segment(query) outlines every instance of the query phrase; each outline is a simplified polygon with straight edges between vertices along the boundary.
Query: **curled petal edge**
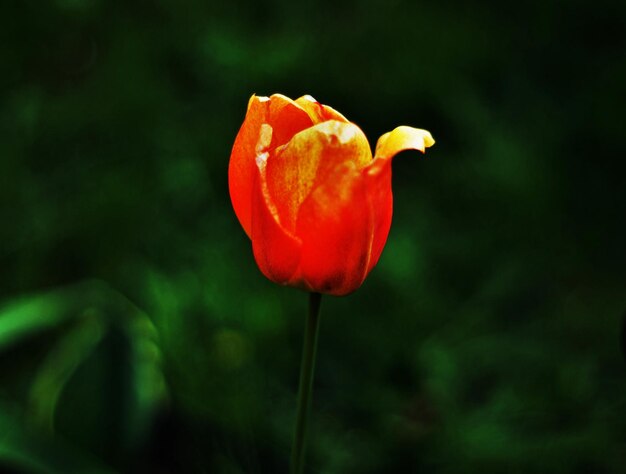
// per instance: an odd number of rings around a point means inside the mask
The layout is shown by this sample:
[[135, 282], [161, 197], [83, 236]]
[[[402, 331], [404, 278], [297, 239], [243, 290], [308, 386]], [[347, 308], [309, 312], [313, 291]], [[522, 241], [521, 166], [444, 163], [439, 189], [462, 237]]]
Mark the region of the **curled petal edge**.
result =
[[431, 134], [426, 130], [405, 126], [399, 126], [390, 132], [386, 133], [380, 137], [377, 143], [375, 153], [375, 158], [389, 159], [402, 151], [414, 149], [424, 153], [426, 148], [432, 146], [435, 142]]
[[398, 152], [414, 149], [425, 153], [425, 149], [431, 146], [435, 143], [430, 132], [406, 126], [401, 126], [383, 135], [378, 140], [374, 159], [368, 167], [364, 170], [365, 176], [368, 181], [368, 196], [374, 217], [375, 226], [370, 259], [367, 270], [368, 274], [377, 263], [381, 255], [387, 240], [391, 225], [393, 210], [393, 200], [391, 174], [392, 176], [392, 159]]
[[304, 109], [315, 124], [330, 120], [334, 120], [347, 123], [349, 122], [342, 114], [331, 107], [320, 103], [310, 95], [306, 95], [296, 99], [295, 103]]

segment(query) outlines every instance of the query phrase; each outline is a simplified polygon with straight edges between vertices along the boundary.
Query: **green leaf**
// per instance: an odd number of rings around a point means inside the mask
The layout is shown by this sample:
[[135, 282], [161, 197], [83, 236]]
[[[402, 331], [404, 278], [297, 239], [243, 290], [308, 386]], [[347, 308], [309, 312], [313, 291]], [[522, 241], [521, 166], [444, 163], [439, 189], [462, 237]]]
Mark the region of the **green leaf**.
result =
[[[19, 353], [21, 344], [28, 342], [35, 336], [43, 337], [52, 342], [32, 375], [22, 422], [46, 435], [59, 433], [85, 451], [98, 454], [107, 459], [116, 459], [141, 445], [149, 432], [154, 416], [167, 396], [162, 372], [158, 337], [150, 318], [123, 295], [101, 281], [89, 281], [44, 293], [21, 297], [0, 307], [0, 354], [11, 348], [11, 367], [14, 357], [32, 358], [29, 349]], [[26, 375], [18, 369], [16, 373], [22, 377]]]

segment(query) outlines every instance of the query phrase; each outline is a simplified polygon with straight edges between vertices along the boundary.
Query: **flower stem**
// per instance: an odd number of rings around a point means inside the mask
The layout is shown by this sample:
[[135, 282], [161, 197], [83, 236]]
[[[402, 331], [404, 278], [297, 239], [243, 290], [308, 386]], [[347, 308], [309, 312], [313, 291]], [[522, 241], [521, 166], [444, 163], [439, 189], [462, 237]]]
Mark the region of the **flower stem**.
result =
[[321, 293], [310, 293], [309, 300], [309, 308], [305, 331], [299, 384], [297, 410], [297, 416], [292, 448], [291, 465], [291, 474], [302, 474], [304, 469], [307, 424], [310, 408], [317, 343], [319, 328]]

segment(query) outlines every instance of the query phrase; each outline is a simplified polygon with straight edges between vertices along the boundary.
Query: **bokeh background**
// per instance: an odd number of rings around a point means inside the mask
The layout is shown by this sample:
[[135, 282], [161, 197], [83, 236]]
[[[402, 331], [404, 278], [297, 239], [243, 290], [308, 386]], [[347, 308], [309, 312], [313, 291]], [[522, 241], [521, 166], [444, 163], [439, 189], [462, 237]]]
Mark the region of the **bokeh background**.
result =
[[227, 166], [231, 147], [251, 94], [312, 95], [355, 121], [372, 141], [401, 123], [431, 130], [438, 143], [425, 155], [405, 151], [394, 160], [395, 219], [382, 259], [360, 290], [346, 298], [324, 298], [310, 437], [308, 473], [620, 473], [626, 464], [626, 370], [620, 342], [626, 299], [625, 85], [626, 81], [626, 3], [606, 1], [473, 2], [379, 0], [336, 2], [25, 0], [2, 2], [0, 13], [0, 471], [10, 473], [278, 473], [287, 472], [307, 294], [270, 283], [256, 269], [249, 242], [232, 212], [227, 187]]

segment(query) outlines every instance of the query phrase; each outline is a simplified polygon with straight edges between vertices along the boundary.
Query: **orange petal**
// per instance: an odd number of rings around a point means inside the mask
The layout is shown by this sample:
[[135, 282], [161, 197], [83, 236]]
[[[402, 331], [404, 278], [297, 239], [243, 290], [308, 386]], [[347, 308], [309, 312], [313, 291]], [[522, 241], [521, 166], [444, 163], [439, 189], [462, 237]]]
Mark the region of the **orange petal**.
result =
[[335, 120], [343, 122], [349, 122], [342, 114], [330, 107], [322, 104], [309, 95], [305, 95], [297, 99], [294, 101], [307, 112], [313, 123], [319, 123], [330, 120]]
[[425, 148], [432, 146], [435, 142], [431, 135], [428, 131], [406, 126], [400, 126], [393, 130], [383, 135], [379, 139], [376, 147], [375, 158], [391, 158], [396, 154], [402, 151], [413, 149], [425, 152]]
[[[255, 158], [259, 150], [259, 144], [262, 148], [278, 146], [288, 141], [294, 134], [311, 126], [312, 122], [306, 112], [293, 101], [283, 96], [276, 94], [270, 98], [253, 95], [249, 100], [247, 114], [235, 140], [231, 155], [229, 166], [229, 189], [232, 203], [236, 214], [247, 235], [250, 236], [251, 226], [251, 204], [252, 186], [255, 170]], [[269, 124], [272, 128], [271, 143], [259, 143], [262, 124]]]
[[295, 135], [288, 144], [271, 152], [267, 162], [267, 180], [269, 193], [275, 205], [282, 225], [292, 232], [295, 228], [296, 218], [301, 205], [313, 189], [320, 184], [326, 182], [337, 167], [347, 163], [354, 169], [361, 169], [371, 162], [371, 152], [366, 138], [362, 131], [354, 124], [332, 120], [318, 124]]
[[255, 168], [255, 176], [253, 181], [251, 235], [254, 257], [262, 273], [269, 279], [277, 283], [282, 284], [289, 282], [297, 271], [301, 252], [301, 242], [282, 227], [278, 221], [277, 214], [268, 192], [265, 180], [265, 160], [266, 156], [260, 155]]
[[326, 181], [315, 189], [303, 203], [298, 216], [296, 234], [302, 242], [302, 254], [300, 262], [300, 272], [307, 287], [314, 291], [336, 295], [345, 295], [357, 289], [362, 283], [367, 273], [373, 234], [373, 217], [367, 197], [366, 181], [362, 172], [347, 163], [335, 168]]

